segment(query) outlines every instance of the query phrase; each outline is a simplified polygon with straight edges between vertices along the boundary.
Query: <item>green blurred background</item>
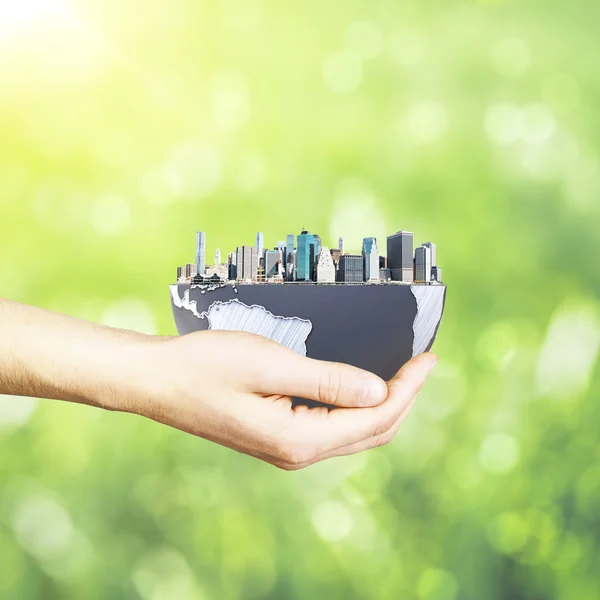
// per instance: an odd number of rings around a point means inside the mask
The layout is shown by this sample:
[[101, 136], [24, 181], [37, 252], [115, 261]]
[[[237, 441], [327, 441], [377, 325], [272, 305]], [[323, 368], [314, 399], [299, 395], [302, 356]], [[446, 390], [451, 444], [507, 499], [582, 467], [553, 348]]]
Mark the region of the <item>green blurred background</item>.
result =
[[600, 596], [600, 386], [597, 357], [600, 340], [600, 152], [598, 43], [599, 4], [590, 0], [573, 2], [367, 1], [285, 3], [272, 0], [0, 0], [0, 295], [97, 321], [159, 334], [175, 334], [167, 288], [179, 264], [193, 261], [196, 230], [208, 231], [208, 259], [254, 241], [255, 231], [264, 231], [268, 247], [305, 225], [332, 247], [342, 234], [350, 251], [357, 251], [362, 237], [413, 229], [416, 242], [435, 241], [448, 290], [447, 309], [435, 348], [442, 360], [393, 445], [291, 474], [143, 419], [32, 399], [0, 400], [0, 597], [10, 599], [362, 599], [475, 600], [526, 599], [597, 600]]

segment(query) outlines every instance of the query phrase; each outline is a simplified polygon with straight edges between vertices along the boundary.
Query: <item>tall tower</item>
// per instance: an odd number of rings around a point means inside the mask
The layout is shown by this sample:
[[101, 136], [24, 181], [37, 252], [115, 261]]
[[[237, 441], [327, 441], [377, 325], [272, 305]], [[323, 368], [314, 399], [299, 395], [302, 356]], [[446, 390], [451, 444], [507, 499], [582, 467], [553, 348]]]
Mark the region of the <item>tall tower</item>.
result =
[[221, 258], [220, 249], [218, 249], [216, 250], [215, 259], [215, 267], [219, 266], [221, 263]]
[[431, 242], [427, 242], [422, 244], [422, 246], [427, 247], [429, 247], [431, 252], [431, 264], [432, 268], [437, 266], [436, 257], [436, 244]]
[[311, 281], [315, 263], [316, 251], [316, 242], [314, 236], [304, 229], [297, 237], [296, 275], [296, 281]]
[[264, 233], [260, 232], [257, 232], [256, 237], [256, 247], [259, 258], [263, 255], [264, 247]]
[[345, 253], [344, 246], [344, 241], [343, 237], [339, 237], [338, 244], [338, 246], [340, 250], [342, 255]]
[[196, 259], [196, 271], [198, 275], [204, 275], [205, 271], [206, 243], [206, 232], [197, 232]]
[[285, 275], [286, 279], [291, 280], [293, 276], [293, 257], [295, 246], [295, 238], [293, 234], [287, 234], [286, 239], [286, 246], [285, 250], [284, 259]]
[[379, 280], [379, 257], [376, 238], [373, 237], [363, 238], [363, 246], [362, 250], [363, 262], [363, 275], [365, 281], [374, 281]]
[[432, 271], [431, 256], [431, 247], [423, 245], [416, 249], [415, 256], [415, 281], [429, 283], [431, 280]]
[[401, 281], [411, 283], [414, 279], [414, 255], [413, 250], [414, 244], [412, 232], [402, 231], [387, 237], [387, 251], [388, 267], [391, 271], [392, 280]]
[[249, 246], [242, 246], [237, 248], [236, 257], [236, 262], [237, 280], [256, 280], [258, 273], [258, 254], [256, 248]]

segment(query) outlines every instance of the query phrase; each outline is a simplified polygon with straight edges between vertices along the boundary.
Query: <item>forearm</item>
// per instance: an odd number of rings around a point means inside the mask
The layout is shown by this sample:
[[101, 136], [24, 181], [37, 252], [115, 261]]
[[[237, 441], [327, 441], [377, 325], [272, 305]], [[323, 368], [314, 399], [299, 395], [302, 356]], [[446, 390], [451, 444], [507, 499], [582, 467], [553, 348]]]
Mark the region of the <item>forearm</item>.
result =
[[137, 403], [140, 392], [140, 380], [145, 377], [144, 349], [158, 339], [133, 332], [111, 328], [6, 300], [0, 299], [0, 394], [23, 395], [72, 401], [113, 409], [129, 410], [128, 403]]

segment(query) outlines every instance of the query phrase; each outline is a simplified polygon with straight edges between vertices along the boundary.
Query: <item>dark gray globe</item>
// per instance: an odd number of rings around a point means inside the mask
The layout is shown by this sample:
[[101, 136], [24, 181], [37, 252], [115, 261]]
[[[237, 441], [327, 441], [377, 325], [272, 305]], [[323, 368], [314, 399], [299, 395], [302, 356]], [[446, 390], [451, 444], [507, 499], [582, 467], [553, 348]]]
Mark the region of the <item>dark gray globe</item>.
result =
[[426, 285], [378, 284], [351, 285], [319, 284], [209, 284], [194, 285], [186, 283], [171, 285], [171, 299], [176, 325], [180, 336], [201, 330], [214, 329], [249, 331], [270, 338], [312, 358], [347, 363], [372, 372], [387, 380], [393, 376], [411, 357], [431, 349], [439, 327], [445, 303], [446, 286], [436, 284]]

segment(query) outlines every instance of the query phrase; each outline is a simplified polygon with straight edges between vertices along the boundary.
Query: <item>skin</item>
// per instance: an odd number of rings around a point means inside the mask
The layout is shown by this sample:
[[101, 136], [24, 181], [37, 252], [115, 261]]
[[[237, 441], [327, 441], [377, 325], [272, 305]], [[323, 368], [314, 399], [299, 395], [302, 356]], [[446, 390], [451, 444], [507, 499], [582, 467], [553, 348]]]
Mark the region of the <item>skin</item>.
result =
[[[46, 398], [82, 403], [108, 410], [134, 413], [255, 457], [286, 470], [297, 470], [329, 458], [352, 454], [389, 443], [410, 411], [420, 390], [438, 359], [434, 354], [426, 353], [412, 359], [388, 383], [371, 373], [348, 365], [306, 358], [271, 340], [248, 333], [219, 331], [204, 331], [180, 337], [151, 336], [112, 328], [0, 299], [0, 394]], [[292, 396], [316, 400], [337, 408], [292, 406]]]

